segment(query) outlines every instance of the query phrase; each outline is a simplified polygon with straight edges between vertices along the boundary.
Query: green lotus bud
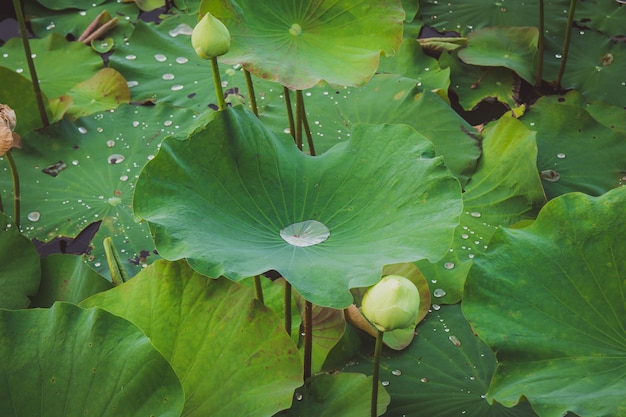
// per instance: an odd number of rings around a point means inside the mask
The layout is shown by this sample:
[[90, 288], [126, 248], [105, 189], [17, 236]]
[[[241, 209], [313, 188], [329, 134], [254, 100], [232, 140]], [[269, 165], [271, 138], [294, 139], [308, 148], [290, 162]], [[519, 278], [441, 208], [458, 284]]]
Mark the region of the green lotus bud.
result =
[[415, 322], [419, 313], [420, 297], [417, 287], [408, 279], [402, 276], [396, 275], [387, 275], [376, 284], [367, 290], [362, 300], [362, 312], [369, 321], [373, 324], [381, 331], [389, 331], [397, 329], [404, 329], [416, 324]]
[[224, 54], [230, 49], [230, 33], [224, 24], [210, 13], [206, 13], [196, 25], [192, 33], [191, 40], [193, 48], [199, 57], [203, 59], [211, 59]]

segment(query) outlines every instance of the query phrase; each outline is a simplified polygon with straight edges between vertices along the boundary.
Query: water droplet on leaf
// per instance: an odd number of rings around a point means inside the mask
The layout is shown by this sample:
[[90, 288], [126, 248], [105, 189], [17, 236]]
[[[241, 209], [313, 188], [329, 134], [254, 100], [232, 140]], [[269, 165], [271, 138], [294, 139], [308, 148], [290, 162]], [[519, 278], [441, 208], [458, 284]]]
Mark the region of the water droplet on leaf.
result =
[[439, 298], [443, 297], [447, 294], [446, 291], [440, 288], [438, 288], [433, 291], [433, 296], [437, 298]]
[[280, 230], [280, 236], [288, 243], [294, 246], [302, 247], [312, 246], [324, 242], [330, 235], [330, 230], [322, 223], [315, 220], [308, 220], [306, 221], [292, 224]]

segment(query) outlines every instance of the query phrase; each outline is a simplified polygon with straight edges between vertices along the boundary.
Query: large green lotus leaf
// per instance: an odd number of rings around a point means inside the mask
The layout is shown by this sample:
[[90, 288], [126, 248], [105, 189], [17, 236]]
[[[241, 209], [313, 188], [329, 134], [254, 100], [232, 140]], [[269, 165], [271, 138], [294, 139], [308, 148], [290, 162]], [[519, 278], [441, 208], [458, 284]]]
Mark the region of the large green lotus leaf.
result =
[[[34, 60], [41, 89], [50, 99], [65, 95], [71, 90], [74, 85], [89, 78], [102, 68], [102, 59], [91, 48], [78, 42], [69, 42], [61, 36], [54, 33], [44, 39], [31, 39], [29, 42], [32, 54], [35, 56]], [[10, 38], [2, 48], [3, 52], [0, 56], [0, 65], [12, 69], [30, 79], [30, 75], [23, 48], [21, 38]]]
[[513, 72], [505, 68], [499, 67], [489, 67], [483, 68], [467, 64], [458, 59], [456, 52], [452, 53], [444, 53], [440, 55], [439, 64], [444, 68], [449, 69], [451, 78], [451, 88], [455, 91], [459, 98], [459, 102], [464, 110], [472, 110], [482, 101], [491, 101], [495, 99], [511, 107], [517, 106], [514, 96], [515, 81]]
[[200, 9], [202, 13], [211, 12], [227, 26], [231, 34], [231, 49], [219, 60], [232, 64], [241, 64], [253, 74], [261, 78], [276, 81], [292, 89], [304, 90], [324, 81], [333, 84], [348, 86], [358, 86], [366, 83], [378, 68], [380, 54], [393, 55], [400, 45], [405, 14], [399, 2], [390, 0], [312, 0], [301, 2], [289, 0], [277, 0], [267, 3], [250, 0], [237, 1], [221, 0], [212, 2], [203, 1]]
[[532, 217], [535, 210], [544, 203], [545, 199], [540, 179], [536, 169], [537, 149], [535, 134], [527, 128], [518, 120], [511, 117], [504, 117], [484, 130], [483, 153], [475, 173], [466, 187], [463, 195], [464, 209], [460, 223], [456, 230], [452, 248], [440, 261], [434, 264], [421, 260], [417, 265], [431, 283], [435, 303], [455, 303], [460, 301], [466, 276], [474, 258], [483, 257], [490, 240], [497, 227], [511, 225], [527, 217]]
[[33, 298], [31, 307], [49, 307], [57, 301], [65, 301], [76, 304], [92, 295], [112, 288], [113, 284], [97, 273], [85, 262], [84, 256], [80, 256], [65, 254], [54, 254], [41, 259], [41, 282], [38, 292]]
[[[36, 98], [31, 81], [14, 71], [0, 66], [0, 78], [2, 81], [2, 87], [0, 90], [0, 103], [10, 106], [16, 112], [17, 123], [15, 131], [22, 136], [31, 131], [43, 126], [38, 110]], [[48, 102], [44, 95], [44, 105]], [[49, 117], [52, 115], [48, 112]]]
[[476, 258], [466, 283], [463, 311], [478, 334], [497, 354], [499, 364], [488, 394], [488, 399], [512, 406], [523, 396], [528, 399], [538, 414], [543, 417], [558, 417], [569, 411], [578, 415], [609, 416], [626, 415], [624, 388], [626, 353], [626, 304], [624, 300], [626, 261], [626, 223], [623, 210], [626, 205], [626, 188], [620, 187], [596, 198], [580, 193], [570, 193], [552, 200], [543, 208], [535, 222], [525, 229], [501, 229], [493, 236], [487, 256]]
[[[34, 246], [25, 236], [21, 235], [15, 226], [5, 214], [0, 212], [0, 266], [0, 284], [2, 288], [0, 292], [0, 308], [9, 309], [27, 308], [31, 302], [29, 298], [35, 294], [40, 284], [41, 270], [38, 254]], [[0, 162], [4, 162], [1, 157]]]
[[[483, 2], [472, 0], [456, 0], [452, 2], [447, 2], [435, 0], [420, 1], [420, 10], [424, 23], [441, 31], [455, 31], [466, 36], [470, 31], [490, 26], [504, 27], [519, 26], [539, 26], [539, 0], [515, 1], [505, 1]], [[566, 23], [569, 0], [550, 0], [544, 2], [545, 22], [548, 33], [564, 33]]]
[[[585, 96], [588, 100], [601, 100], [623, 107], [626, 102], [624, 98], [626, 91], [626, 79], [624, 75], [626, 71], [626, 42], [615, 42], [612, 38], [590, 31], [573, 31], [566, 68], [561, 87], [568, 89], [575, 89]], [[548, 65], [547, 70], [551, 70]]]
[[68, 117], [72, 120], [95, 113], [100, 111], [114, 109], [124, 103], [129, 103], [130, 99], [130, 91], [126, 81], [120, 73], [113, 69], [109, 68], [103, 68], [93, 76], [86, 80], [75, 85], [67, 94], [72, 97], [73, 102], [72, 106], [68, 110]]
[[615, 106], [602, 101], [593, 101], [586, 104], [585, 108], [593, 118], [605, 126], [619, 133], [626, 134], [626, 109], [621, 106]]
[[[357, 373], [342, 372], [330, 374], [325, 373], [314, 375], [306, 381], [305, 386], [296, 391], [295, 400], [291, 408], [280, 414], [289, 417], [361, 417], [370, 415], [372, 377]], [[379, 382], [379, 389], [377, 399], [377, 416], [384, 415], [390, 400], [390, 396]]]
[[252, 290], [225, 279], [213, 280], [195, 273], [183, 260], [175, 263], [160, 260], [146, 268], [131, 280], [109, 291], [98, 294], [84, 301], [81, 305], [101, 307], [134, 323], [146, 333], [154, 345], [168, 360], [182, 381], [186, 398], [184, 416], [268, 416], [291, 405], [293, 390], [302, 384], [302, 364], [296, 347], [285, 332], [279, 319], [274, 312], [262, 306], [256, 301]]
[[236, 281], [271, 270], [278, 270], [305, 299], [322, 306], [340, 308], [350, 305], [353, 300], [348, 288], [369, 286], [377, 282], [383, 265], [422, 259], [438, 260], [447, 249], [461, 210], [460, 186], [439, 158], [433, 158], [433, 149], [429, 141], [406, 125], [354, 125], [350, 140], [317, 157], [307, 156], [300, 152], [287, 134], [278, 136], [267, 130], [253, 114], [237, 106], [217, 113], [204, 130], [199, 129], [187, 140], [170, 139], [164, 141], [158, 154], [146, 167], [139, 179], [134, 194], [133, 205], [136, 216], [148, 220], [159, 254], [167, 259], [187, 258], [193, 268], [210, 277], [226, 276]]
[[458, 57], [466, 63], [481, 66], [499, 66], [511, 69], [531, 84], [535, 82], [535, 60], [537, 53], [537, 43], [539, 34], [537, 28], [525, 26], [526, 27], [492, 27], [475, 30], [467, 36], [467, 46], [458, 52]]
[[[166, 101], [174, 105], [193, 109], [197, 111], [205, 111], [209, 103], [217, 103], [212, 80], [211, 66], [209, 62], [198, 57], [191, 46], [190, 33], [197, 20], [195, 16], [177, 15], [166, 19], [158, 25], [138, 21], [132, 35], [126, 43], [117, 46], [115, 52], [110, 58], [110, 66], [119, 71], [128, 81], [132, 99], [136, 101], [145, 100]], [[240, 87], [245, 87], [244, 76], [222, 64], [221, 72], [227, 88], [229, 79], [226, 72], [239, 75]]]
[[[417, 328], [418, 333], [411, 345], [404, 351], [395, 351], [384, 348], [381, 360], [380, 379], [391, 397], [391, 401], [385, 417], [444, 417], [453, 416], [484, 417], [536, 417], [527, 402], [510, 409], [498, 404], [491, 405], [485, 400], [488, 387], [496, 366], [496, 360], [489, 347], [476, 336], [461, 313], [460, 304], [437, 307], [430, 311], [426, 318]], [[373, 364], [372, 356], [373, 348], [373, 339], [368, 343], [363, 343], [358, 355], [343, 368], [345, 371], [371, 373]]]
[[52, 308], [12, 311], [0, 310], [0, 364], [0, 414], [4, 417], [18, 417], [30, 415], [45, 417], [89, 415], [124, 417], [146, 416], [165, 417], [179, 417], [183, 408], [184, 396], [182, 387], [172, 368], [138, 327], [127, 321], [100, 309], [83, 309], [67, 303], [56, 303]]
[[337, 106], [343, 119], [351, 126], [357, 123], [389, 123], [408, 124], [431, 141], [435, 147], [436, 153], [444, 158], [446, 165], [460, 180], [464, 185], [476, 166], [476, 161], [480, 154], [479, 144], [471, 126], [450, 108], [448, 104], [437, 95], [428, 91], [421, 91], [414, 86], [416, 81], [393, 75], [378, 75], [363, 88], [352, 90], [351, 100], [341, 101]]
[[[350, 127], [356, 123], [366, 123], [373, 124], [384, 123], [407, 124], [429, 139], [434, 145], [437, 154], [443, 156], [448, 167], [464, 184], [475, 169], [477, 159], [480, 154], [479, 142], [471, 133], [472, 127], [466, 122], [443, 100], [436, 94], [416, 86], [417, 80], [390, 74], [377, 74], [364, 87], [331, 89], [327, 87], [313, 87], [304, 94], [309, 122], [317, 154], [323, 153], [338, 143], [351, 137]], [[258, 89], [263, 95], [261, 114], [261, 120], [275, 131], [289, 131], [283, 97], [275, 90]]]
[[446, 69], [442, 69], [436, 59], [427, 55], [426, 54], [417, 39], [405, 38], [400, 46], [399, 50], [393, 57], [382, 57], [377, 73], [401, 74], [402, 76], [416, 80], [417, 87], [422, 87], [422, 89], [431, 91], [440, 89], [446, 92], [450, 84], [450, 72]]
[[543, 97], [536, 102], [521, 120], [530, 128], [537, 131], [538, 159], [537, 163], [543, 182], [546, 195], [551, 198], [567, 192], [579, 191], [592, 195], [600, 195], [619, 185], [626, 169], [626, 135], [602, 124], [592, 117], [581, 102], [580, 95], [576, 92], [571, 92], [564, 96]]
[[[133, 32], [133, 24], [140, 10], [133, 3], [120, 2], [108, 0], [101, 4], [93, 6], [96, 2], [87, 1], [82, 4], [70, 1], [72, 7], [56, 11], [48, 10], [36, 2], [28, 1], [24, 6], [26, 15], [31, 16], [29, 20], [30, 26], [37, 37], [42, 38], [46, 37], [51, 33], [57, 33], [64, 37], [78, 39], [99, 14], [105, 11], [113, 18], [118, 17], [118, 22], [112, 30], [106, 33], [106, 37], [113, 37], [116, 45], [123, 44], [125, 39]], [[58, 3], [54, 0], [47, 0], [51, 3]]]
[[606, 2], [599, 0], [589, 0], [577, 4], [576, 13], [576, 20], [578, 25], [612, 36], [624, 35], [624, 19], [626, 19], [626, 9], [622, 6], [620, 1], [612, 2]]
[[[28, 237], [47, 241], [59, 235], [75, 236], [88, 224], [97, 220], [103, 220], [100, 229], [92, 241], [95, 247], [90, 256], [91, 265], [100, 273], [107, 274], [108, 270], [101, 242], [110, 235], [123, 260], [128, 260], [127, 271], [132, 277], [142, 266], [157, 256], [153, 254], [154, 247], [146, 225], [136, 223], [131, 209], [131, 199], [136, 178], [144, 164], [156, 153], [162, 137], [186, 129], [194, 118], [193, 112], [164, 105], [150, 106], [136, 106], [124, 105], [113, 111], [103, 112], [79, 119], [73, 123], [66, 120], [30, 134], [22, 139], [22, 149], [13, 151], [20, 172], [22, 199], [22, 228]], [[10, 201], [12, 187], [9, 173], [0, 177], [1, 190], [5, 201]]]

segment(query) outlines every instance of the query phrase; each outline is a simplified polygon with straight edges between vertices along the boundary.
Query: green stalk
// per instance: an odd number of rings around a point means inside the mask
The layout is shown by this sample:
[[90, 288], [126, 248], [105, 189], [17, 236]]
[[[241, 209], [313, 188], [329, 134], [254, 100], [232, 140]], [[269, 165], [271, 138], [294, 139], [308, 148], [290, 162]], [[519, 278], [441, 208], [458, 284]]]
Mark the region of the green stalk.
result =
[[291, 101], [290, 96], [290, 90], [286, 87], [284, 87], [284, 94], [286, 107], [287, 111], [289, 126], [290, 133], [294, 140], [295, 142], [295, 126], [293, 113]]
[[377, 329], [377, 333], [374, 356], [373, 375], [371, 402], [370, 417], [377, 417], [377, 402], [379, 382], [380, 366], [380, 359], [382, 350], [383, 334], [385, 333]]
[[296, 90], [296, 121], [295, 142], [298, 149], [302, 150], [303, 148], [302, 136], [303, 116], [304, 112], [303, 103], [302, 90]]
[[545, 30], [544, 25], [544, 0], [539, 0], [539, 24], [538, 53], [537, 72], [535, 84], [536, 88], [540, 86], [542, 82], [543, 63], [544, 55], [544, 34]]
[[304, 319], [304, 339], [304, 369], [303, 376], [305, 381], [311, 376], [312, 372], [312, 346], [313, 334], [312, 303], [308, 301], [305, 302]]
[[253, 112], [257, 117], [259, 116], [256, 98], [250, 72], [244, 69], [244, 72], [248, 94], [250, 101], [250, 105]]
[[20, 203], [21, 199], [20, 188], [20, 184], [18, 172], [17, 167], [13, 158], [11, 149], [6, 153], [6, 157], [9, 164], [12, 176], [14, 189], [14, 221], [16, 226], [19, 231], [20, 228]]
[[19, 0], [13, 0], [13, 4], [20, 29], [21, 36], [31, 78], [33, 87], [35, 93], [38, 109], [43, 127], [49, 126], [49, 122], [46, 110], [35, 67], [28, 39], [28, 33], [20, 2]]
[[263, 290], [261, 282], [261, 279], [259, 275], [254, 276], [254, 283], [256, 295], [257, 300], [262, 304], [264, 304], [264, 299]]
[[300, 91], [300, 95], [297, 97], [302, 110], [302, 121], [305, 133], [307, 138], [307, 142], [309, 150], [310, 156], [315, 156], [316, 154], [313, 142], [313, 140], [310, 128], [306, 114], [305, 104], [304, 103], [304, 99]]
[[291, 332], [292, 322], [291, 303], [292, 287], [289, 282], [285, 281], [284, 296], [284, 323], [285, 329], [288, 335], [291, 336]]
[[214, 84], [215, 89], [218, 103], [218, 110], [221, 111], [226, 109], [226, 105], [223, 92], [217, 57], [213, 57], [211, 60], [213, 76]]
[[561, 87], [561, 83], [562, 79], [565, 69], [568, 56], [570, 42], [576, 5], [577, 0], [570, 0], [570, 5], [568, 13], [568, 17], [564, 44], [563, 48], [561, 61], [558, 74], [555, 83], [555, 88], [560, 91]]

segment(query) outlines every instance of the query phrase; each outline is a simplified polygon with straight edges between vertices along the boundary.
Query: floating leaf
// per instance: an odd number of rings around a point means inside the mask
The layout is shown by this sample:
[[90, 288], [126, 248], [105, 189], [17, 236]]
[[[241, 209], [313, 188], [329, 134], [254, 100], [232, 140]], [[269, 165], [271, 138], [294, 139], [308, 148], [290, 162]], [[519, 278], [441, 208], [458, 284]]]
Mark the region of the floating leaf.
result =
[[184, 399], [182, 387], [172, 368], [138, 327], [101, 309], [84, 310], [68, 303], [57, 303], [49, 309], [35, 309], [12, 311], [0, 310], [0, 361], [2, 368], [0, 382], [0, 415], [8, 417], [35, 415], [49, 417], [61, 417], [93, 414], [105, 417], [131, 417], [135, 416], [178, 417], [182, 411]]
[[471, 32], [467, 38], [467, 46], [458, 52], [458, 57], [467, 63], [480, 66], [503, 67], [513, 70], [522, 78], [531, 84], [535, 82], [535, 58], [537, 54], [538, 30], [534, 27], [490, 27]]
[[504, 117], [484, 131], [483, 153], [476, 172], [466, 187], [463, 195], [464, 209], [460, 223], [455, 232], [452, 250], [435, 264], [420, 260], [417, 265], [431, 283], [435, 303], [455, 303], [460, 301], [465, 279], [474, 258], [483, 257], [484, 252], [497, 227], [510, 225], [534, 214], [535, 210], [544, 203], [544, 196], [540, 180], [536, 169], [537, 147], [534, 133], [528, 129], [519, 121], [510, 117]]
[[[157, 152], [161, 137], [189, 128], [195, 114], [188, 110], [173, 108], [167, 105], [147, 106], [123, 105], [116, 110], [98, 113], [78, 119], [73, 123], [65, 120], [30, 134], [23, 138], [23, 148], [13, 152], [17, 164], [20, 168], [22, 195], [29, 198], [22, 198], [22, 226], [27, 236], [46, 242], [60, 235], [74, 236], [94, 221], [102, 220], [102, 225], [94, 238], [91, 265], [103, 275], [109, 275], [101, 242], [110, 235], [127, 265], [128, 276], [134, 276], [144, 264], [157, 257], [154, 253], [154, 245], [145, 224], [135, 223], [131, 208], [131, 199], [136, 178], [144, 164]], [[11, 177], [3, 174], [0, 178], [1, 190], [11, 190]], [[3, 199], [10, 198], [10, 193], [4, 193]]]
[[68, 110], [68, 117], [73, 120], [85, 116], [101, 111], [114, 109], [130, 101], [130, 91], [125, 80], [120, 73], [113, 69], [109, 68], [103, 68], [89, 79], [75, 85], [67, 94], [73, 99], [73, 104]]
[[489, 401], [497, 401], [507, 406], [515, 405], [523, 395], [541, 417], [558, 417], [569, 411], [578, 415], [617, 416], [626, 413], [626, 399], [623, 394], [624, 368], [626, 357], [626, 305], [624, 301], [626, 261], [624, 208], [626, 204], [626, 188], [622, 187], [596, 198], [579, 193], [570, 193], [554, 199], [543, 208], [535, 222], [525, 229], [500, 229], [494, 236], [486, 255], [475, 260], [466, 283], [463, 311], [480, 337], [496, 352], [499, 364], [488, 394]]
[[399, 2], [388, 0], [362, 0], [355, 4], [352, 0], [324, 0], [303, 4], [295, 3], [289, 0], [276, 0], [271, 3], [260, 3], [254, 0], [246, 0], [235, 3], [227, 0], [216, 2], [203, 2], [200, 9], [202, 13], [210, 12], [227, 26], [232, 36], [231, 49], [219, 60], [231, 64], [241, 64], [253, 74], [261, 78], [276, 81], [292, 89], [307, 89], [323, 81], [333, 84], [352, 86], [365, 84], [377, 69], [381, 53], [392, 56], [400, 45], [402, 38], [402, 23], [406, 16]]
[[[47, 97], [51, 99], [68, 94], [74, 85], [91, 77], [103, 67], [101, 58], [90, 47], [78, 42], [69, 42], [58, 34], [52, 34], [42, 39], [31, 39], [29, 42], [32, 53], [35, 57], [34, 61], [41, 88]], [[21, 38], [11, 38], [2, 47], [3, 53], [0, 57], [0, 64], [17, 72], [30, 79], [30, 75], [23, 48]], [[58, 65], [61, 61], [64, 65]]]
[[[402, 351], [384, 350], [381, 359], [380, 379], [391, 397], [391, 402], [385, 415], [387, 417], [414, 417], [451, 416], [455, 415], [473, 417], [536, 417], [528, 403], [509, 409], [499, 404], [490, 405], [485, 399], [488, 385], [496, 367], [495, 357], [487, 345], [476, 336], [461, 313], [460, 304], [433, 308], [417, 328], [418, 334], [408, 348]], [[371, 373], [373, 362], [373, 339], [368, 343], [363, 343], [358, 355], [342, 369], [347, 371]]]
[[626, 135], [602, 124], [589, 114], [579, 93], [573, 91], [564, 96], [541, 97], [521, 119], [531, 129], [537, 130], [537, 145], [539, 150], [537, 164], [542, 177], [546, 194], [549, 199], [568, 192], [578, 191], [593, 195], [600, 195], [619, 185], [626, 169]]
[[34, 246], [27, 238], [20, 234], [16, 227], [4, 213], [0, 213], [0, 266], [0, 284], [2, 288], [0, 292], [0, 308], [7, 309], [14, 309], [27, 308], [31, 302], [29, 298], [35, 294], [40, 283], [41, 271], [38, 254]]
[[[288, 135], [277, 136], [265, 128], [254, 115], [239, 107], [215, 113], [215, 117], [204, 130], [198, 129], [188, 140], [170, 139], [164, 141], [158, 154], [145, 168], [137, 183], [133, 203], [135, 215], [148, 221], [160, 255], [168, 259], [187, 258], [193, 268], [208, 276], [217, 277], [221, 275], [238, 280], [276, 269], [308, 300], [318, 305], [339, 308], [349, 306], [353, 300], [348, 288], [370, 286], [379, 280], [382, 267], [386, 264], [412, 261], [422, 258], [439, 259], [447, 249], [461, 209], [459, 184], [444, 166], [440, 158], [432, 158], [433, 150], [429, 141], [408, 126], [392, 125], [355, 125], [350, 140], [317, 157], [302, 155]], [[323, 224], [330, 232], [322, 242], [304, 247], [292, 245], [280, 235], [290, 233], [290, 225], [312, 221]]]
[[[372, 377], [357, 373], [342, 372], [333, 374], [317, 374], [308, 379], [304, 387], [296, 391], [295, 398], [291, 409], [281, 414], [288, 417], [310, 417], [327, 416], [360, 417], [370, 414], [370, 409]], [[391, 398], [383, 387], [379, 385], [377, 408], [377, 415], [380, 416], [384, 414]]]
[[95, 295], [81, 304], [87, 306], [98, 306], [135, 323], [148, 335], [155, 346], [168, 360], [182, 381], [186, 398], [184, 416], [267, 416], [290, 406], [294, 389], [302, 384], [302, 365], [296, 347], [284, 331], [278, 316], [255, 301], [252, 290], [225, 279], [214, 280], [197, 274], [183, 261], [173, 263], [160, 260], [144, 269], [134, 278], [112, 290]]
[[50, 307], [56, 301], [65, 301], [73, 303], [78, 303], [91, 295], [113, 288], [112, 283], [95, 272], [85, 261], [84, 256], [54, 254], [41, 259], [41, 282], [37, 294], [33, 297], [31, 307]]

